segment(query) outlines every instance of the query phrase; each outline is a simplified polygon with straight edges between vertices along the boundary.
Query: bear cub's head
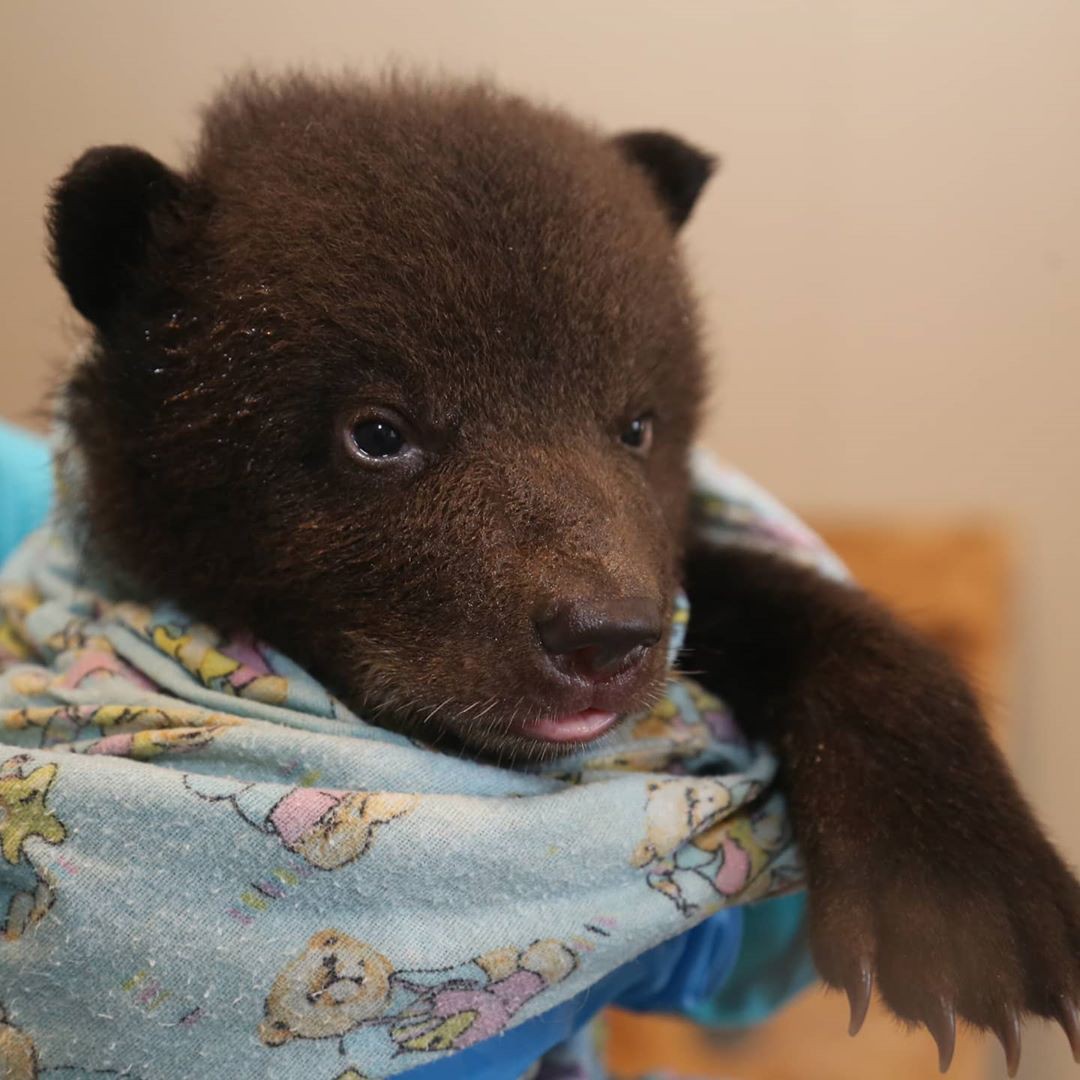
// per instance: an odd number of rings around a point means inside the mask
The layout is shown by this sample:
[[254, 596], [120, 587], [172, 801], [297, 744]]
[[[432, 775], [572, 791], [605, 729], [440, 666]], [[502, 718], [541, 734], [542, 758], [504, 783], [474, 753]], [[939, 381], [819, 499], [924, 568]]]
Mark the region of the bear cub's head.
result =
[[357, 711], [424, 738], [500, 755], [550, 755], [596, 737], [660, 690], [687, 515], [688, 454], [704, 383], [696, 315], [675, 239], [712, 167], [711, 158], [673, 136], [649, 131], [608, 138], [558, 112], [477, 84], [246, 77], [233, 82], [206, 111], [201, 139], [188, 167], [180, 172], [131, 147], [101, 147], [83, 154], [56, 186], [49, 221], [54, 265], [76, 308], [93, 326], [93, 342], [68, 383], [63, 407], [85, 470], [82, 513], [95, 549], [150, 597], [171, 599], [220, 628], [246, 628], [306, 665]]

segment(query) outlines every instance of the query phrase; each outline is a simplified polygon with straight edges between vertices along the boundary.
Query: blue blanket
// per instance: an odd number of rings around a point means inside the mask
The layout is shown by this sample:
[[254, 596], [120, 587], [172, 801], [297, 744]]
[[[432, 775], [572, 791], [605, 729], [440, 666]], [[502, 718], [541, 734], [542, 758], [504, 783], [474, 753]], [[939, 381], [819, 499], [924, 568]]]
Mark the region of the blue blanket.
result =
[[[711, 923], [717, 913], [798, 888], [800, 873], [768, 751], [743, 739], [724, 705], [692, 681], [673, 672], [663, 701], [579, 755], [533, 772], [512, 771], [450, 757], [357, 718], [287, 658], [253, 638], [226, 638], [169, 607], [144, 608], [88, 582], [64, 529], [54, 525], [28, 539], [0, 575], [0, 1056], [12, 1077], [120, 1074], [149, 1080], [188, 1077], [385, 1077], [468, 1056], [506, 1070], [465, 1074], [513, 1077], [534, 1059], [514, 1033], [549, 1020], [559, 1037], [577, 1025], [559, 1014], [594, 987], [606, 1001], [636, 958], [673, 948], [663, 944], [727, 925], [727, 973], [735, 962], [739, 922]], [[836, 562], [799, 523], [736, 473], [703, 474], [700, 497], [717, 541], [769, 545], [837, 574]], [[547, 1055], [552, 1068], [586, 1070], [577, 1041]], [[673, 656], [688, 613], [683, 603], [676, 616]], [[716, 970], [702, 984], [715, 992]]]

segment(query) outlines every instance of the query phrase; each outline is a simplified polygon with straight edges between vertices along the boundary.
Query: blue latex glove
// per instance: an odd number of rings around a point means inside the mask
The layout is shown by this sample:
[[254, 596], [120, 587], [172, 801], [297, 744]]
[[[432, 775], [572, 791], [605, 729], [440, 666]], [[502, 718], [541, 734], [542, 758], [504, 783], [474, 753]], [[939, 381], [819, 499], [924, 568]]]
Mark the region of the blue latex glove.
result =
[[45, 441], [0, 421], [0, 563], [6, 558], [24, 536], [41, 525], [46, 518], [52, 494], [52, 480], [50, 455]]

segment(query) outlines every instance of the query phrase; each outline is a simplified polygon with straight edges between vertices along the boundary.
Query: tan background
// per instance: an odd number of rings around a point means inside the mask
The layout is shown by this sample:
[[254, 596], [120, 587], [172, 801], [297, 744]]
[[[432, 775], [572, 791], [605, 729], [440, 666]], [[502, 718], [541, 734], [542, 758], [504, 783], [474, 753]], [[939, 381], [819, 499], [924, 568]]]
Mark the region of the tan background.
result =
[[[24, 418], [72, 340], [72, 323], [42, 258], [41, 210], [46, 186], [81, 148], [99, 142], [130, 140], [176, 163], [193, 130], [193, 108], [226, 72], [242, 62], [377, 66], [390, 56], [460, 72], [487, 71], [609, 126], [664, 125], [724, 154], [726, 165], [687, 231], [717, 355], [725, 371], [708, 440], [799, 507], [831, 512], [1000, 515], [1014, 528], [1018, 550], [1013, 755], [1035, 805], [1074, 862], [1080, 862], [1080, 727], [1075, 706], [1080, 630], [1080, 435], [1080, 4], [1073, 0], [763, 0], [556, 2], [214, 2], [4, 0], [0, 8], [0, 123], [5, 157], [0, 218], [1, 414]], [[1031, 1080], [1076, 1078], [1060, 1036], [1031, 1029], [1021, 1075]]]

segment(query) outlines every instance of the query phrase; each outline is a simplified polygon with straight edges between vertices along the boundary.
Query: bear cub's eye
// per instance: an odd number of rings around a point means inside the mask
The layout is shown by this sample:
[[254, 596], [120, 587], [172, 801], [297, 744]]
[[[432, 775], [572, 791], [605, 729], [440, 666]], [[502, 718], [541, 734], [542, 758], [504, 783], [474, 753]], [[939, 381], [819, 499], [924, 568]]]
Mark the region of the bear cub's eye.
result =
[[371, 467], [396, 465], [405, 463], [418, 464], [423, 455], [407, 434], [408, 426], [396, 414], [382, 408], [366, 408], [346, 423], [344, 431], [344, 440], [346, 449], [352, 458], [362, 464]]
[[641, 455], [647, 454], [652, 445], [653, 439], [654, 416], [650, 413], [645, 413], [632, 420], [623, 430], [620, 437], [622, 443]]
[[384, 420], [366, 420], [354, 425], [349, 434], [357, 451], [367, 457], [377, 459], [395, 456], [400, 453], [405, 445], [405, 438], [397, 428]]

